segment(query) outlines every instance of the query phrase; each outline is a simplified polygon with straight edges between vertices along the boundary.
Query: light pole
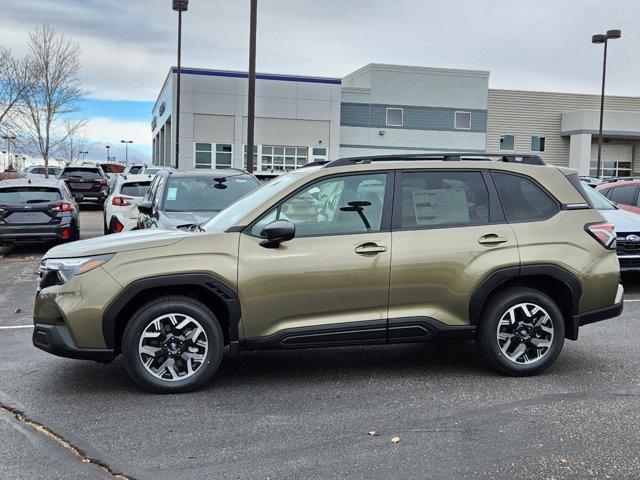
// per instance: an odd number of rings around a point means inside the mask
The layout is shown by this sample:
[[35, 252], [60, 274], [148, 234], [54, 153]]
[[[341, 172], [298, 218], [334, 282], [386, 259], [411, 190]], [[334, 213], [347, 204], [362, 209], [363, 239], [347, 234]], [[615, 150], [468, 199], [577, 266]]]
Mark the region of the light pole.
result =
[[175, 168], [179, 169], [179, 140], [180, 114], [181, 76], [181, 41], [182, 19], [182, 12], [188, 10], [188, 0], [172, 0], [172, 9], [178, 12], [178, 34], [177, 57], [177, 66], [176, 99], [175, 124], [176, 128], [175, 133]]
[[600, 113], [599, 126], [598, 151], [596, 177], [602, 177], [602, 165], [601, 156], [603, 136], [603, 117], [604, 111], [605, 91], [606, 69], [607, 55], [608, 39], [617, 39], [621, 37], [621, 30], [617, 29], [609, 30], [604, 34], [592, 35], [592, 44], [604, 44], [603, 66], [602, 75], [602, 87], [601, 92]]
[[128, 165], [128, 144], [132, 144], [134, 142], [131, 140], [120, 140], [122, 141], [120, 142], [125, 144], [125, 166]]
[[254, 132], [255, 110], [255, 72], [256, 50], [257, 5], [257, 0], [251, 0], [250, 21], [249, 58], [248, 87], [248, 110], [247, 133], [247, 171], [252, 174], [253, 171]]
[[5, 158], [3, 158], [3, 167], [1, 171], [3, 171], [3, 173], [6, 169], [8, 159], [7, 152], [6, 150], [2, 150], [2, 153]]
[[83, 163], [85, 159], [85, 155], [89, 153], [88, 151], [79, 151], [78, 154], [81, 155], [82, 155], [82, 161]]
[[107, 158], [107, 162], [109, 162], [109, 159], [110, 145], [105, 145]]

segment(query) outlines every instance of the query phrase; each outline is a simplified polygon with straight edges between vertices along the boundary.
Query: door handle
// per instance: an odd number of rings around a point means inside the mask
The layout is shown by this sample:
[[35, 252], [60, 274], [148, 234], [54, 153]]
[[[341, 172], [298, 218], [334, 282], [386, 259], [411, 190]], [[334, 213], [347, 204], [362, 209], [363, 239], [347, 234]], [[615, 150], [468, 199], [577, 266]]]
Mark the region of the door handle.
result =
[[368, 242], [370, 243], [365, 243], [360, 245], [355, 248], [355, 252], [360, 255], [367, 256], [372, 256], [387, 251], [387, 247], [378, 245], [372, 242]]
[[478, 241], [479, 244], [484, 245], [496, 245], [498, 244], [507, 242], [507, 238], [501, 237], [495, 234], [489, 234], [481, 237]]

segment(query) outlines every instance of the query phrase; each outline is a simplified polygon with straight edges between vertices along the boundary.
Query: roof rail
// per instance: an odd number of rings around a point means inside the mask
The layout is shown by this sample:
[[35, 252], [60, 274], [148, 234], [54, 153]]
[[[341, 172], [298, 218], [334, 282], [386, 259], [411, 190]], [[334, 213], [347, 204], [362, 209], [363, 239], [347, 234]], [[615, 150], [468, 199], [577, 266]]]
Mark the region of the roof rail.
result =
[[497, 161], [533, 165], [546, 165], [539, 155], [528, 153], [481, 152], [429, 152], [425, 153], [384, 155], [340, 158], [325, 164], [324, 168], [361, 164], [367, 164], [375, 162], [402, 161], [489, 161], [493, 159]]
[[331, 162], [327, 160], [316, 160], [302, 166], [298, 168], [298, 170], [303, 168], [319, 166], [322, 166], [327, 164]]
[[628, 177], [612, 177], [605, 179], [602, 180], [602, 183], [613, 183], [621, 181], [625, 181], [636, 180], [640, 179], [640, 176], [630, 176]]

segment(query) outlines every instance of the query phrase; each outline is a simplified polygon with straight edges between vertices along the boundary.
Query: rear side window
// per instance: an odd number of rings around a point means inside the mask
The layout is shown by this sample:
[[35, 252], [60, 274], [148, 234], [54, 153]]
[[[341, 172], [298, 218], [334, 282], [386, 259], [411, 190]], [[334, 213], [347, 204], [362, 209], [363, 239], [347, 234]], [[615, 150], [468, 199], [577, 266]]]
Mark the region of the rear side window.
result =
[[0, 189], [0, 204], [12, 205], [28, 203], [26, 204], [37, 203], [47, 203], [63, 199], [58, 189], [43, 187], [12, 187], [8, 188]]
[[614, 202], [627, 205], [636, 205], [636, 197], [637, 185], [626, 185], [624, 186], [614, 187], [611, 194], [609, 196], [610, 200]]
[[146, 181], [147, 182], [132, 182], [123, 184], [120, 192], [121, 194], [136, 197], [144, 197], [149, 187], [150, 182]]
[[559, 209], [556, 201], [552, 198], [532, 180], [522, 176], [504, 173], [492, 172], [492, 176], [494, 180], [507, 221], [510, 222], [521, 222], [543, 220], [551, 217], [557, 213]]
[[489, 222], [489, 194], [481, 173], [475, 172], [416, 171], [402, 173], [401, 196], [401, 229], [409, 229], [451, 226], [481, 225]]
[[72, 168], [65, 168], [62, 175], [63, 178], [71, 178], [76, 177], [85, 180], [90, 180], [103, 178], [99, 169], [77, 168], [70, 167]]

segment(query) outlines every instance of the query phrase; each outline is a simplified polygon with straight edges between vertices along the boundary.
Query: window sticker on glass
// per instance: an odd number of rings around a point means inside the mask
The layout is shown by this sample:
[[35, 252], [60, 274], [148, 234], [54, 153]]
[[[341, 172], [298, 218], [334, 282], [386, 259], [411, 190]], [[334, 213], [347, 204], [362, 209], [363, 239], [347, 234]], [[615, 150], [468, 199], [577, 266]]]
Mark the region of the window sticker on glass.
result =
[[469, 222], [469, 212], [467, 208], [460, 208], [467, 205], [467, 200], [464, 188], [447, 188], [443, 189], [420, 190], [413, 192], [413, 198], [416, 221], [416, 225], [421, 226], [465, 223]]
[[170, 201], [175, 201], [177, 197], [177, 187], [169, 187], [167, 195], [167, 200]]

